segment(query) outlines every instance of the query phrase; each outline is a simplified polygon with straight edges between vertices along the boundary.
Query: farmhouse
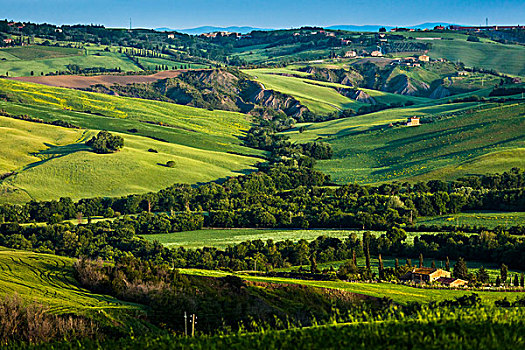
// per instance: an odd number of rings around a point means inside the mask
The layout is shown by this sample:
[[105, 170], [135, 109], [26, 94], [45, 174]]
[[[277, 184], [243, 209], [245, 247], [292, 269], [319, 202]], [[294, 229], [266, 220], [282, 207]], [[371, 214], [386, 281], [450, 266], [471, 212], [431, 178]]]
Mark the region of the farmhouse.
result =
[[346, 51], [344, 55], [344, 57], [349, 58], [353, 58], [357, 56], [357, 55], [356, 51]]
[[411, 117], [406, 124], [406, 126], [419, 126], [420, 124], [420, 118], [418, 117]]
[[171, 33], [170, 34], [169, 33], [167, 37], [169, 38], [167, 39], [174, 39], [175, 38], [175, 34]]
[[437, 282], [450, 287], [456, 287], [463, 286], [468, 284], [468, 281], [462, 280], [462, 279], [446, 277], [441, 277], [437, 279]]
[[441, 269], [421, 267], [422, 268], [414, 268], [409, 272], [405, 275], [400, 278], [403, 280], [410, 280], [414, 282], [424, 282], [429, 283], [437, 280], [443, 277], [450, 278], [451, 276], [450, 272]]
[[13, 39], [9, 38], [5, 39], [3, 39], [3, 42], [6, 44], [11, 44], [15, 41]]
[[380, 57], [384, 55], [380, 52], [382, 51], [375, 50], [377, 51], [372, 51], [371, 54], [372, 57]]
[[430, 61], [430, 57], [427, 55], [422, 55], [418, 57], [418, 60], [422, 62], [428, 62]]

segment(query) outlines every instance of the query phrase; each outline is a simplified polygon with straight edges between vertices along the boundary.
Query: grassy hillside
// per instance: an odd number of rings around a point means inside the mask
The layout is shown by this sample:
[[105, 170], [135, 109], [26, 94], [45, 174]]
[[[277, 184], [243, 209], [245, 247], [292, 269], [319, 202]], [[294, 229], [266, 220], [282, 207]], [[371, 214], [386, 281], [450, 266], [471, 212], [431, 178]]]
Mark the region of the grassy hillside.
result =
[[[255, 159], [222, 152], [204, 150], [177, 144], [162, 142], [139, 136], [123, 134], [125, 147], [117, 153], [103, 155], [94, 153], [83, 143], [97, 131], [69, 129], [0, 117], [0, 139], [4, 140], [6, 151], [0, 155], [0, 174], [16, 170], [17, 174], [8, 177], [0, 183], [0, 202], [21, 202], [33, 199], [40, 200], [56, 199], [67, 196], [75, 199], [98, 196], [116, 196], [160, 190], [175, 183], [191, 183], [206, 182], [238, 174], [251, 168]], [[164, 165], [169, 161], [175, 161], [175, 166], [170, 168]], [[154, 149], [156, 153], [147, 150]]]
[[[13, 48], [17, 51], [13, 54], [5, 49], [0, 50], [0, 58], [3, 52], [19, 59], [14, 59], [0, 60], [0, 74], [5, 76], [8, 71], [9, 77], [30, 76], [32, 71], [34, 75], [48, 74], [58, 71], [67, 71], [67, 65], [77, 65], [81, 68], [91, 68], [96, 67], [110, 69], [120, 68], [123, 71], [142, 71], [139, 67], [123, 54], [112, 52], [100, 52], [95, 55], [85, 55], [77, 49], [61, 48], [54, 49], [63, 49], [76, 50], [74, 54], [63, 54], [59, 51], [51, 51], [43, 50], [38, 47], [38, 50], [27, 50], [24, 48]], [[49, 47], [42, 47], [47, 49]]]
[[[348, 229], [311, 229], [307, 230], [299, 229], [259, 229], [250, 228], [246, 229], [205, 229], [194, 231], [177, 232], [165, 234], [160, 234], [144, 235], [143, 238], [150, 241], [158, 241], [162, 244], [168, 247], [177, 247], [181, 246], [188, 248], [216, 247], [223, 249], [230, 245], [238, 244], [250, 240], [260, 240], [265, 241], [269, 239], [276, 241], [290, 240], [295, 242], [302, 239], [309, 241], [315, 240], [320, 236], [325, 236], [344, 239], [353, 233], [361, 235], [363, 231]], [[412, 242], [415, 236], [419, 236], [423, 232], [407, 232], [407, 241]], [[384, 233], [383, 231], [372, 231], [378, 236]], [[428, 235], [432, 232], [424, 232]]]
[[78, 283], [73, 276], [73, 265], [74, 259], [50, 255], [0, 248], [0, 296], [11, 295], [16, 292], [21, 298], [29, 302], [33, 301], [50, 306], [52, 312], [59, 313], [73, 313], [83, 315], [97, 313], [112, 317], [108, 314], [117, 311], [142, 311], [142, 306], [118, 300], [110, 296], [94, 294], [80, 287]]
[[293, 96], [314, 113], [325, 114], [338, 110], [349, 108], [358, 108], [361, 104], [351, 99], [340, 94], [333, 88], [321, 85], [314, 81], [316, 85], [304, 79], [273, 74], [267, 74], [253, 70], [245, 70], [244, 72], [251, 75], [256, 80], [263, 84], [265, 88], [281, 92]]
[[[405, 304], [415, 301], [423, 303], [428, 303], [434, 301], [439, 301], [462, 296], [467, 293], [462, 290], [434, 289], [427, 289], [417, 288], [400, 284], [384, 283], [367, 283], [359, 282], [353, 283], [338, 281], [318, 281], [302, 280], [279, 277], [256, 276], [245, 274], [237, 274], [237, 276], [249, 281], [256, 281], [273, 283], [305, 285], [315, 287], [336, 289], [354, 293], [367, 295], [380, 298], [385, 297], [392, 298], [394, 302]], [[482, 300], [486, 304], [493, 304], [495, 300], [501, 299], [505, 297], [510, 298], [521, 295], [521, 292], [504, 292], [485, 291], [481, 292], [477, 292]], [[214, 270], [188, 269], [180, 269], [181, 273], [196, 275], [220, 277], [222, 276], [231, 275], [231, 273]]]
[[[319, 162], [318, 167], [332, 176], [334, 180], [341, 183], [354, 181], [368, 183], [396, 180], [418, 180], [426, 178], [427, 173], [433, 178], [449, 179], [463, 174], [498, 172], [516, 166], [523, 168], [525, 158], [514, 156], [521, 155], [525, 142], [525, 137], [522, 131], [525, 127], [523, 116], [525, 112], [525, 104], [486, 105], [484, 110], [472, 112], [454, 113], [467, 109], [467, 105], [444, 105], [433, 107], [391, 110], [350, 118], [311, 125], [301, 134], [292, 134], [294, 140], [307, 141], [322, 137], [334, 147], [334, 159]], [[413, 128], [401, 126], [388, 128], [387, 123], [402, 119], [412, 115], [438, 115], [447, 113], [448, 117]], [[371, 129], [372, 125], [380, 125]]]
[[232, 151], [248, 154], [258, 151], [239, 146], [241, 142], [239, 138], [251, 126], [250, 119], [245, 114], [223, 111], [211, 111], [163, 102], [121, 97], [54, 87], [9, 80], [0, 79], [0, 94], [7, 98], [10, 103], [1, 103], [0, 107], [13, 114], [26, 114], [49, 121], [61, 119], [86, 128], [125, 132], [131, 129], [137, 129], [136, 134], [160, 138], [169, 142], [215, 151]]
[[525, 54], [525, 47], [516, 45], [508, 45], [492, 42], [470, 42], [466, 41], [467, 35], [462, 35], [461, 37], [453, 40], [431, 40], [432, 47], [428, 54], [432, 58], [445, 58], [451, 61], [462, 61], [466, 66], [473, 67], [478, 67], [497, 70], [496, 71], [513, 75], [525, 76], [525, 64], [524, 60]]
[[416, 224], [433, 225], [455, 225], [459, 226], [464, 225], [474, 225], [492, 228], [500, 225], [505, 227], [519, 225], [525, 225], [525, 213], [521, 212], [477, 212], [473, 213], [463, 213], [430, 217], [422, 217], [416, 219]]

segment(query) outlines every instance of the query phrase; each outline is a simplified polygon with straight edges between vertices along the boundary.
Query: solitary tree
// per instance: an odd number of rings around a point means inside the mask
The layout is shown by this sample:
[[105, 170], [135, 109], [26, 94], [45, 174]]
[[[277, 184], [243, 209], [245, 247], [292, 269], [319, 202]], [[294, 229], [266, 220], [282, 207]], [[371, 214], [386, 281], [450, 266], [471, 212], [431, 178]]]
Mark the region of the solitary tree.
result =
[[399, 260], [397, 257], [395, 260], [395, 269], [398, 270], [399, 268]]
[[424, 258], [423, 260], [423, 255], [424, 254], [420, 253], [419, 258], [419, 268], [422, 268], [423, 266]]
[[355, 266], [356, 265], [357, 267], [357, 261], [356, 254], [355, 250], [352, 250], [352, 260]]
[[450, 271], [450, 261], [448, 256], [447, 255], [445, 265], [445, 269], [446, 271]]
[[454, 266], [453, 273], [453, 274], [456, 278], [467, 279], [468, 277], [468, 269], [466, 263], [462, 257], [460, 257]]

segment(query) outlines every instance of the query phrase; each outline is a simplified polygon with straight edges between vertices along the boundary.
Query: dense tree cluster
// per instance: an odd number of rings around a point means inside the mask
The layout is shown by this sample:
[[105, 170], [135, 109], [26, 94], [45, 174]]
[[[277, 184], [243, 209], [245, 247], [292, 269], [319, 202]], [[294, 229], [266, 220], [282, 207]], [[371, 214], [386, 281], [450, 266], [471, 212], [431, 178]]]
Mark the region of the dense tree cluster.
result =
[[92, 148], [95, 153], [105, 154], [106, 153], [112, 153], [117, 151], [124, 146], [124, 141], [122, 137], [117, 135], [114, 135], [107, 131], [100, 131], [97, 135], [92, 137], [86, 144]]

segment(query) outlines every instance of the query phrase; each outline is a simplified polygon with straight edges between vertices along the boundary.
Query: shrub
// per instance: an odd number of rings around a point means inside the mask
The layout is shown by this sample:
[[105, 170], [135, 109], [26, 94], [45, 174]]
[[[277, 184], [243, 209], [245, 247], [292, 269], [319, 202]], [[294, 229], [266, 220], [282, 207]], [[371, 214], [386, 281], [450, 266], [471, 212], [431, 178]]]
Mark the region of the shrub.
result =
[[174, 161], [168, 161], [166, 164], [167, 167], [174, 168], [176, 166], [176, 162]]

